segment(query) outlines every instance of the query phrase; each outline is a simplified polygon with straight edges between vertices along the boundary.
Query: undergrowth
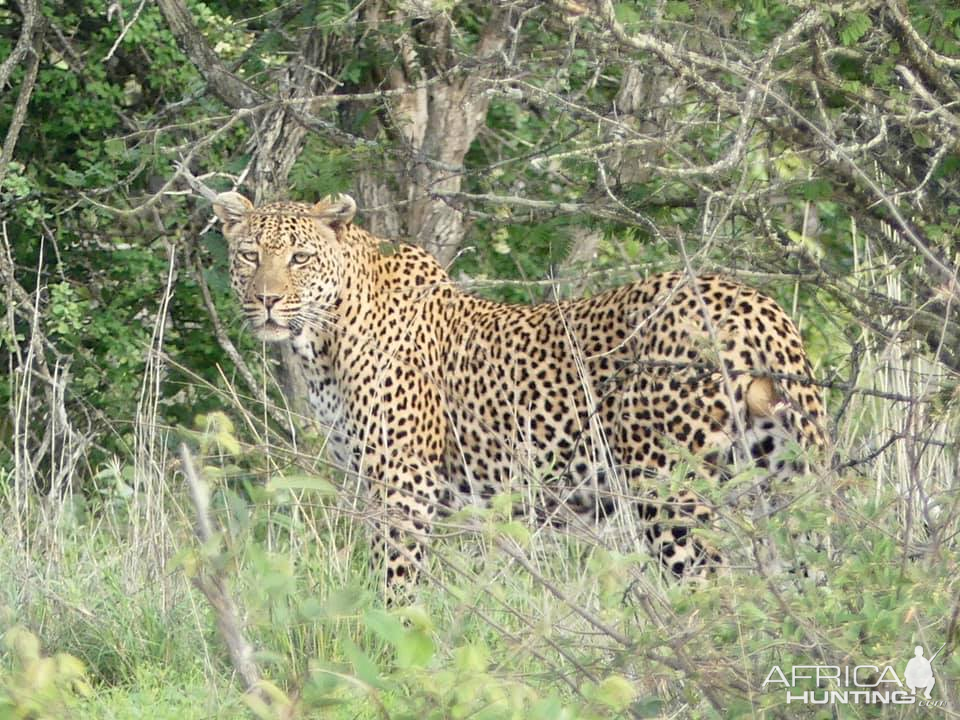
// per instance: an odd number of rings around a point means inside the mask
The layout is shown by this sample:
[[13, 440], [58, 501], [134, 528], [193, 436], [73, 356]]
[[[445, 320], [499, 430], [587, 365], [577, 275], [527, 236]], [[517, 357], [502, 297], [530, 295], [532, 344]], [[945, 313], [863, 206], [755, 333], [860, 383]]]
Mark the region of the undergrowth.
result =
[[[957, 713], [960, 582], [956, 387], [941, 366], [908, 347], [865, 330], [835, 337], [821, 356], [820, 377], [848, 379], [831, 393], [833, 464], [776, 488], [777, 512], [727, 502], [738, 478], [726, 486], [699, 485], [695, 488], [719, 509], [719, 521], [701, 534], [731, 559], [731, 568], [710, 582], [694, 586], [665, 580], [643, 546], [636, 514], [622, 513], [604, 526], [543, 527], [513, 515], [514, 496], [436, 522], [430, 557], [411, 607], [386, 608], [368, 570], [369, 520], [359, 482], [321, 461], [324, 432], [304, 420], [292, 437], [278, 428], [288, 409], [270, 405], [271, 394], [249, 399], [229, 382], [195, 388], [219, 397], [223, 410], [198, 416], [190, 427], [162, 427], [156, 422], [162, 363], [149, 366], [128, 455], [103, 464], [83, 494], [64, 481], [37, 489], [29, 462], [15, 462], [0, 471], [0, 632], [0, 718], [135, 718], [224, 718], [248, 717], [415, 718], [821, 717], [824, 706], [788, 701], [790, 693], [842, 689], [840, 683], [793, 678], [794, 668], [860, 668], [858, 682], [880, 688], [888, 664], [900, 677], [918, 645], [935, 658], [935, 707], [909, 707], [919, 717]], [[225, 576], [264, 679], [260, 698], [245, 694], [227, 654], [215, 615], [191, 581], [213, 571]], [[216, 535], [201, 545], [194, 538], [196, 515], [175, 449], [183, 441], [191, 447], [208, 490]], [[902, 716], [898, 706], [864, 702], [830, 707], [842, 717]], [[44, 469], [50, 477], [67, 478], [82, 464], [63, 453], [63, 465]], [[769, 572], [766, 557], [785, 559], [794, 572]], [[26, 394], [18, 400], [23, 419], [36, 416]]]

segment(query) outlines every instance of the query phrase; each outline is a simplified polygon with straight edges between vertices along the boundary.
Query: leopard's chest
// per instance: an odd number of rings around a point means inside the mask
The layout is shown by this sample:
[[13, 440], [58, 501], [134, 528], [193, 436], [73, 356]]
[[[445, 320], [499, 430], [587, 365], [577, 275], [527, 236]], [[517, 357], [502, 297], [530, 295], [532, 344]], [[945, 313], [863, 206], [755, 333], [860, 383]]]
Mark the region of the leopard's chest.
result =
[[343, 392], [335, 373], [331, 345], [323, 339], [305, 332], [293, 340], [293, 347], [301, 363], [308, 393], [308, 403], [313, 417], [327, 437], [326, 451], [330, 459], [337, 467], [352, 471], [358, 471], [357, 463], [358, 451], [348, 432], [348, 414]]

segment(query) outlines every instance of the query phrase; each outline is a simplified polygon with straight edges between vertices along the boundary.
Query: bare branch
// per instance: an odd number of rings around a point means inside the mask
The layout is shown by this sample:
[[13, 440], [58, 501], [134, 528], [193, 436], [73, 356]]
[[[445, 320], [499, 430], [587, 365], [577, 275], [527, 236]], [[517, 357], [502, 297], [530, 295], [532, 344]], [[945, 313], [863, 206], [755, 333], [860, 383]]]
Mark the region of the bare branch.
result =
[[0, 187], [2, 185], [27, 114], [27, 110], [36, 81], [39, 63], [39, 53], [43, 32], [42, 18], [35, 0], [25, 0], [22, 4], [23, 20], [23, 28], [14, 51], [0, 67], [0, 90], [4, 87], [15, 64], [27, 56], [27, 63], [18, 97], [11, 116], [6, 136], [0, 156]]
[[210, 89], [227, 105], [234, 108], [250, 107], [259, 94], [242, 80], [228, 70], [195, 24], [189, 10], [181, 0], [157, 0], [157, 4], [183, 51], [208, 82]]
[[37, 0], [23, 0], [20, 4], [22, 16], [21, 32], [16, 44], [10, 54], [0, 65], [0, 92], [7, 84], [10, 76], [15, 68], [21, 64], [28, 53], [36, 53], [36, 37], [42, 33], [43, 27], [43, 20]]
[[107, 54], [102, 61], [109, 61], [112, 57], [128, 32], [137, 22], [146, 4], [146, 0], [141, 0], [129, 23], [125, 23], [122, 16], [122, 11], [118, 9], [117, 13], [121, 24], [121, 32], [116, 39]]
[[960, 69], [960, 58], [954, 58], [942, 55], [934, 51], [923, 39], [910, 21], [906, 4], [903, 0], [887, 0], [887, 6], [896, 22], [898, 27], [914, 46], [918, 48], [924, 56], [928, 57], [934, 64], [953, 69]]
[[[960, 119], [949, 112], [943, 104], [938, 101], [920, 81], [909, 68], [903, 65], [899, 65], [895, 68], [913, 92], [921, 98], [924, 102], [936, 115], [947, 123], [953, 128], [954, 132], [960, 130]], [[960, 146], [960, 140], [957, 135], [953, 135], [956, 139], [954, 146]]]
[[[198, 568], [191, 580], [195, 587], [203, 593], [214, 611], [221, 634], [227, 646], [233, 666], [242, 680], [247, 692], [256, 696], [263, 702], [269, 705], [273, 699], [259, 687], [262, 675], [254, 657], [254, 650], [245, 633], [238, 608], [228, 592], [225, 572], [221, 569]], [[209, 547], [214, 538], [213, 526], [209, 516], [209, 489], [199, 477], [194, 466], [192, 455], [186, 445], [181, 445], [180, 450], [181, 465], [190, 490], [196, 517], [196, 534], [201, 545]]]

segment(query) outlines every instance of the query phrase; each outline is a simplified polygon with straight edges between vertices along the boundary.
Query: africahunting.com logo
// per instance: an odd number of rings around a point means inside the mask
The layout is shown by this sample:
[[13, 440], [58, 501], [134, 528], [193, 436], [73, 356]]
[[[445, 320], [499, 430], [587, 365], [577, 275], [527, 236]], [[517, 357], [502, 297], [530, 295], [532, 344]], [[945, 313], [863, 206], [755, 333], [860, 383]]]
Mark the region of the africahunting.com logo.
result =
[[843, 704], [873, 704], [916, 705], [920, 707], [945, 707], [945, 700], [934, 698], [933, 693], [936, 682], [933, 665], [943, 646], [927, 660], [924, 647], [917, 645], [914, 654], [900, 674], [891, 665], [881, 666], [867, 664], [854, 666], [818, 665], [799, 665], [790, 667], [786, 673], [780, 666], [773, 666], [762, 685], [765, 691], [786, 691], [786, 703], [800, 703], [814, 705]]

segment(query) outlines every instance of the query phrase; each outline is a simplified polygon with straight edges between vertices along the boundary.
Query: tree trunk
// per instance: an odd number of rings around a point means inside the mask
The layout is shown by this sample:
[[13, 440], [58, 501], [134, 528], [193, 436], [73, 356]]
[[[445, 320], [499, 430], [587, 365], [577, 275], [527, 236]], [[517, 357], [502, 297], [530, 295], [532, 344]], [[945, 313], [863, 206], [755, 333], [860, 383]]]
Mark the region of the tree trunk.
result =
[[[469, 74], [460, 69], [450, 42], [450, 19], [442, 12], [424, 22], [372, 1], [366, 10], [366, 31], [376, 33], [381, 21], [427, 27], [428, 35], [419, 47], [429, 49], [432, 66], [419, 56], [409, 31], [387, 47], [401, 60], [382, 74], [390, 91], [386, 112], [378, 115], [372, 130], [404, 138], [404, 155], [388, 161], [393, 167], [360, 169], [354, 182], [354, 192], [368, 229], [388, 237], [403, 237], [422, 245], [446, 265], [457, 255], [466, 231], [462, 212], [432, 194], [438, 191], [460, 191], [464, 159], [486, 117], [489, 101], [480, 72]], [[321, 87], [322, 79], [333, 75], [317, 71], [332, 54], [318, 29], [311, 30], [298, 56], [292, 56], [282, 73], [280, 97], [266, 97], [229, 71], [197, 27], [182, 0], [158, 0], [158, 5], [177, 41], [208, 83], [211, 91], [234, 110], [268, 103], [267, 109], [252, 114], [252, 160], [246, 176], [257, 203], [285, 196], [289, 192], [288, 176], [307, 139], [313, 98], [333, 89]], [[477, 63], [494, 64], [504, 45], [509, 12], [494, 9], [481, 37], [475, 57]], [[295, 411], [303, 412], [307, 389], [298, 363], [290, 350], [282, 348], [280, 382]], [[370, 110], [367, 104], [346, 108], [345, 121]]]
[[[371, 231], [393, 237], [402, 236], [429, 250], [444, 266], [453, 260], [461, 246], [467, 229], [462, 212], [434, 194], [440, 192], [458, 192], [462, 186], [465, 157], [485, 121], [490, 99], [484, 86], [495, 72], [469, 73], [454, 67], [459, 61], [450, 47], [450, 19], [442, 14], [422, 24], [429, 27], [419, 47], [429, 49], [430, 59], [420, 56], [410, 36], [404, 35], [391, 48], [401, 61], [384, 74], [385, 83], [391, 92], [387, 111], [376, 127], [378, 132], [383, 130], [403, 140], [404, 153], [385, 174], [381, 168], [360, 171], [355, 188], [360, 208], [377, 208], [376, 216], [366, 222]], [[482, 65], [496, 65], [506, 42], [509, 13], [497, 8], [487, 22], [476, 51], [475, 62]], [[385, 15], [382, 6], [374, 4], [366, 17], [374, 29], [384, 18], [395, 24], [403, 20], [395, 11]], [[395, 178], [396, 185], [387, 185], [383, 177]]]

